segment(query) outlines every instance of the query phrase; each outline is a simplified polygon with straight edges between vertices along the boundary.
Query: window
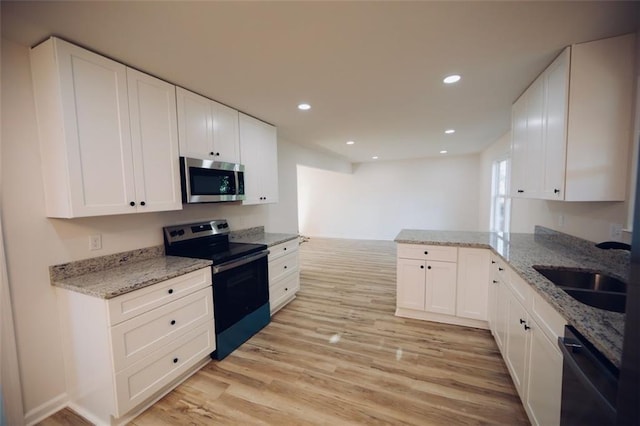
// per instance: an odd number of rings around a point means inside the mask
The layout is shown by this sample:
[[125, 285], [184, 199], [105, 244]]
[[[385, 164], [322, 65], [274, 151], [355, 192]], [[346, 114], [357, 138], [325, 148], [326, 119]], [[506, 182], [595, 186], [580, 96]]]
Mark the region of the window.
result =
[[505, 233], [509, 232], [510, 218], [510, 200], [508, 197], [508, 173], [509, 159], [503, 159], [494, 161], [492, 169], [492, 185], [491, 208], [491, 216], [490, 231], [497, 232]]

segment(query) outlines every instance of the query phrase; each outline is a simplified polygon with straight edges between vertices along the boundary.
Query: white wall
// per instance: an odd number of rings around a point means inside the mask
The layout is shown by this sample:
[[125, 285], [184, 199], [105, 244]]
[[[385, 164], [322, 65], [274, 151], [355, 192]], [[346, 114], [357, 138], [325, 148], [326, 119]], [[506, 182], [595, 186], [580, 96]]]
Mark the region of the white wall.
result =
[[321, 170], [309, 167], [298, 166], [298, 185], [300, 231], [302, 235], [343, 238], [392, 240], [402, 228], [425, 229], [435, 229], [476, 230], [478, 226], [478, 195], [479, 155], [432, 158], [413, 160], [356, 164], [351, 174]]
[[[284, 141], [278, 141], [280, 168], [280, 203], [275, 205], [246, 206], [226, 204], [210, 204], [186, 206], [183, 211], [110, 216], [67, 220], [46, 218], [34, 103], [31, 82], [28, 48], [3, 38], [1, 81], [2, 103], [1, 180], [4, 184], [2, 194], [2, 211], [9, 282], [12, 295], [20, 370], [27, 422], [35, 420], [66, 402], [63, 362], [55, 294], [49, 280], [48, 269], [50, 265], [162, 244], [161, 227], [178, 223], [216, 218], [228, 218], [232, 230], [264, 225], [269, 232], [297, 232], [297, 216], [296, 165], [299, 161], [319, 164], [332, 169], [349, 170], [349, 163], [320, 154], [313, 160], [314, 152]], [[93, 234], [102, 234], [103, 250], [89, 251], [89, 236]]]
[[279, 188], [279, 204], [269, 205], [268, 218], [264, 228], [268, 231], [275, 232], [298, 233], [299, 228], [298, 221], [297, 165], [304, 165], [351, 174], [352, 168], [351, 163], [338, 157], [312, 150], [303, 146], [279, 139], [278, 144]]

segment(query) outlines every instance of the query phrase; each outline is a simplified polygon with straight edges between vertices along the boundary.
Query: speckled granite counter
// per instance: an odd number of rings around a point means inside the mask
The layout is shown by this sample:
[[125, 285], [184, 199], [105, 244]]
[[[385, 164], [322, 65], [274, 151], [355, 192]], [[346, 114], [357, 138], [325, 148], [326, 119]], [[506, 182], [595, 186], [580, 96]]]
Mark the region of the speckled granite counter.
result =
[[275, 233], [264, 233], [264, 227], [255, 227], [239, 231], [232, 231], [230, 235], [230, 241], [244, 243], [250, 243], [265, 244], [270, 247], [288, 241], [298, 238], [299, 234]]
[[618, 367], [621, 360], [625, 315], [596, 308], [578, 302], [539, 273], [533, 269], [534, 265], [577, 268], [585, 270], [599, 270], [626, 282], [629, 268], [629, 253], [621, 250], [601, 250], [594, 247], [594, 243], [538, 226], [533, 234], [505, 234], [473, 232], [413, 230], [402, 230], [394, 240], [399, 243], [460, 246], [467, 247], [489, 248], [498, 254], [572, 325]]
[[148, 248], [72, 262], [64, 264], [51, 266], [50, 271], [51, 285], [104, 299], [109, 299], [163, 281], [212, 265], [211, 260], [195, 259], [171, 256], [164, 256], [164, 246], [157, 246]]

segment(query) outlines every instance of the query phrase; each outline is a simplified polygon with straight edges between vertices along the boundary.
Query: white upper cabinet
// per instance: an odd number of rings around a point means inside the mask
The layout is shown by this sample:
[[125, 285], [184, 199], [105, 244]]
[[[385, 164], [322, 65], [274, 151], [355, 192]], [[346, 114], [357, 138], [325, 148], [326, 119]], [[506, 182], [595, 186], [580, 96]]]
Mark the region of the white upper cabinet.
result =
[[176, 113], [175, 86], [153, 77], [127, 67], [127, 73], [132, 145], [133, 151], [136, 199], [143, 211], [155, 211], [178, 210], [182, 208], [181, 197], [178, 140]]
[[47, 216], [67, 218], [177, 209], [181, 208], [179, 193], [179, 172], [174, 157], [177, 153], [176, 146], [175, 100], [172, 96], [173, 87], [109, 59], [59, 39], [51, 38], [31, 50], [32, 73], [39, 134]]
[[244, 181], [246, 198], [242, 204], [278, 203], [278, 170], [277, 147], [277, 132], [275, 127], [240, 112], [239, 122], [240, 134], [240, 161], [245, 166]]
[[180, 156], [234, 163], [239, 163], [239, 132], [238, 111], [197, 94], [178, 87], [177, 92], [177, 104], [179, 135]]
[[621, 201], [625, 199], [628, 156], [631, 139], [635, 53], [635, 34], [573, 45], [565, 49], [514, 104], [512, 111], [512, 137], [511, 192], [513, 196], [571, 201]]

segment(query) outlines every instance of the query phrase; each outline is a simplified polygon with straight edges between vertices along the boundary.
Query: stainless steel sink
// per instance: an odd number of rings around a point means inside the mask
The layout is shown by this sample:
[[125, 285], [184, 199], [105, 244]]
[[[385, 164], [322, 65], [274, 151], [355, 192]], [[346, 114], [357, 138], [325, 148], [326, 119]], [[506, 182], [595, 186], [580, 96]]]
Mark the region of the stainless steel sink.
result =
[[533, 268], [544, 276], [575, 299], [585, 304], [602, 309], [611, 311], [624, 313], [626, 302], [626, 284], [620, 280], [597, 271], [585, 271], [568, 268], [554, 268], [538, 266]]

